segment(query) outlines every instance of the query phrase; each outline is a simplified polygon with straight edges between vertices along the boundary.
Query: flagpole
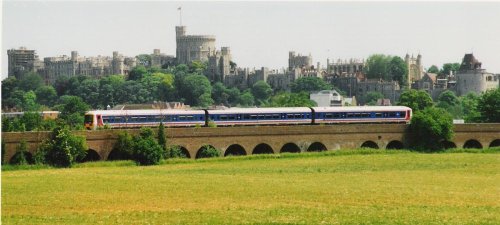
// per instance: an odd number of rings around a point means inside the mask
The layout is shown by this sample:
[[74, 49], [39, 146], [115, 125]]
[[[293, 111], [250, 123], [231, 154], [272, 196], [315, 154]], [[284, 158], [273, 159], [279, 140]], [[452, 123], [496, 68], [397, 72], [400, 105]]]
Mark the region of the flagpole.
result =
[[182, 26], [182, 10], [180, 6], [178, 9], [179, 10], [180, 20], [180, 26]]

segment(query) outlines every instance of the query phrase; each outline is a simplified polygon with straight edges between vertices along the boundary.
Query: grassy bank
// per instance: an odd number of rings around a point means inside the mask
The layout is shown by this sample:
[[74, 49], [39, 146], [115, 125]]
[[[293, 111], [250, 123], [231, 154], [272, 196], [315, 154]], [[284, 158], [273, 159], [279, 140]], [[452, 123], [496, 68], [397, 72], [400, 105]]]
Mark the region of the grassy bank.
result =
[[138, 167], [129, 161], [86, 163], [70, 169], [47, 169], [2, 171], [2, 224], [227, 224], [337, 224], [500, 224], [500, 175], [500, 155], [497, 150], [486, 154], [455, 153], [423, 154], [405, 151], [355, 150], [308, 154], [290, 154], [195, 160], [169, 160], [158, 166]]

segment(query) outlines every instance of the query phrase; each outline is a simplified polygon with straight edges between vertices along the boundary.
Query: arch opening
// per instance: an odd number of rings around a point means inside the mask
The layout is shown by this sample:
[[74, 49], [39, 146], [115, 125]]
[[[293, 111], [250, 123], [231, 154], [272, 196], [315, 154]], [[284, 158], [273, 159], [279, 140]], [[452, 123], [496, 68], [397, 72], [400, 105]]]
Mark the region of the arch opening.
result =
[[12, 156], [9, 162], [11, 164], [17, 165], [26, 163], [29, 164], [34, 164], [34, 161], [33, 156], [30, 152], [24, 151], [23, 152], [19, 152], [15, 153], [13, 157]]
[[309, 152], [315, 152], [326, 151], [327, 149], [325, 145], [320, 142], [315, 142], [311, 144], [307, 150]]
[[456, 144], [454, 142], [448, 141], [444, 140], [446, 141], [442, 141], [441, 144], [444, 149], [446, 149], [457, 148]]
[[219, 157], [220, 155], [220, 151], [213, 146], [211, 145], [204, 145], [198, 150], [196, 155], [196, 159], [202, 158], [206, 158]]
[[184, 147], [179, 145], [174, 145], [169, 147], [170, 155], [170, 157], [177, 158], [190, 158], [190, 154], [188, 150]]
[[281, 148], [280, 152], [283, 153], [287, 152], [288, 153], [300, 153], [300, 149], [296, 144], [292, 143], [288, 143], [286, 144]]
[[464, 148], [473, 148], [482, 149], [482, 146], [480, 142], [474, 139], [472, 139], [467, 141], [466, 141], [463, 147]]
[[237, 144], [232, 144], [234, 145], [229, 146], [226, 150], [224, 154], [225, 158], [227, 156], [241, 156], [246, 155], [246, 151], [245, 150], [242, 146]]
[[274, 152], [272, 148], [268, 145], [264, 143], [262, 143], [258, 145], [253, 149], [252, 154], [273, 154]]
[[500, 139], [495, 139], [497, 140], [492, 141], [489, 146], [489, 148], [498, 147], [500, 147]]
[[375, 142], [371, 141], [366, 141], [359, 147], [364, 148], [380, 149], [379, 148], [379, 147]]
[[400, 141], [394, 140], [390, 142], [389, 142], [387, 146], [386, 145], [386, 149], [402, 149], [404, 148], [404, 144]]
[[113, 149], [109, 154], [107, 158], [107, 160], [111, 161], [118, 160], [128, 160], [132, 158], [126, 153], [118, 149]]
[[81, 161], [81, 162], [98, 161], [101, 159], [100, 155], [94, 150], [93, 149], [89, 149], [88, 151], [87, 149], [87, 154]]

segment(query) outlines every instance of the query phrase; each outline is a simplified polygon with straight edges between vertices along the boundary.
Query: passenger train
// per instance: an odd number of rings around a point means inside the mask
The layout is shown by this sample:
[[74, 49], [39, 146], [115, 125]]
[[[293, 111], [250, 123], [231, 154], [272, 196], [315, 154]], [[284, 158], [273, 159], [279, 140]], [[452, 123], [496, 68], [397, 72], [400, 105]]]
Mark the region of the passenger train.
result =
[[212, 123], [218, 126], [240, 126], [263, 125], [327, 124], [350, 123], [409, 123], [412, 115], [411, 108], [403, 106], [362, 106], [358, 107], [301, 107], [279, 108], [232, 108], [221, 110], [173, 110], [169, 109], [159, 110], [102, 110], [90, 111], [86, 113], [84, 125], [86, 129], [93, 130], [106, 125], [111, 128], [128, 128], [148, 126], [152, 127], [157, 126], [162, 122], [167, 127], [183, 127], [206, 126]]

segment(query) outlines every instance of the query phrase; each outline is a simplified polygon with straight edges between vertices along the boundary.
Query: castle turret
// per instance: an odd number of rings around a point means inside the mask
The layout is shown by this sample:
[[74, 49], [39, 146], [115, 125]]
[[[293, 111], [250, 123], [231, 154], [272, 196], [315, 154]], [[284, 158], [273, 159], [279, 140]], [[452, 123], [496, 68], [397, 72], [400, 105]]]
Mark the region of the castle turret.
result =
[[186, 27], [184, 26], [176, 26], [176, 37], [180, 37], [185, 36], [186, 32]]

